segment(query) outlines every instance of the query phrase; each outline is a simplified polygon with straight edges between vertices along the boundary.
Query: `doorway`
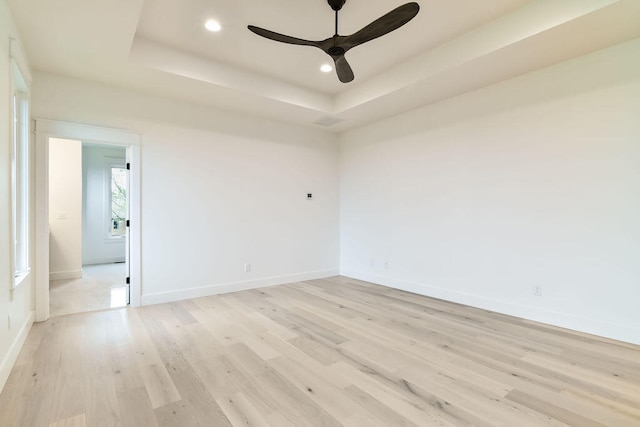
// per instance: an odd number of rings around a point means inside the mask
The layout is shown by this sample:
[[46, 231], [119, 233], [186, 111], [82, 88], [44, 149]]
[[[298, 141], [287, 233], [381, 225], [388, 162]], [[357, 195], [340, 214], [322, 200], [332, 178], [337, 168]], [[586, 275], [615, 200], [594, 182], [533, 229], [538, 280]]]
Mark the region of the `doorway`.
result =
[[55, 138], [49, 138], [49, 215], [50, 235], [49, 272], [50, 316], [125, 307], [129, 300], [129, 290], [126, 280], [129, 274], [126, 246], [128, 242], [126, 222], [129, 210], [128, 173], [125, 147]]
[[[49, 281], [51, 272], [50, 257], [50, 250], [57, 242], [50, 238], [52, 229], [50, 225], [52, 213], [55, 222], [58, 217], [63, 222], [66, 214], [68, 219], [70, 214], [66, 208], [58, 209], [50, 204], [50, 142], [56, 139], [82, 141], [81, 145], [103, 147], [124, 150], [125, 156], [124, 166], [128, 175], [126, 196], [128, 200], [128, 209], [127, 218], [123, 218], [121, 209], [107, 223], [106, 230], [117, 243], [121, 242], [123, 229], [125, 227], [125, 260], [129, 260], [128, 267], [128, 279], [124, 278], [128, 291], [128, 302], [133, 306], [140, 306], [140, 180], [139, 169], [140, 147], [140, 134], [121, 130], [66, 122], [36, 119], [35, 129], [36, 137], [35, 203], [36, 207], [35, 220], [36, 251], [35, 255], [36, 287], [36, 321], [46, 321], [51, 314]], [[117, 161], [109, 163], [108, 168], [118, 181], [122, 175], [119, 170], [123, 163]], [[94, 274], [83, 266], [81, 254], [80, 269], [82, 275], [89, 280]], [[109, 272], [100, 271], [95, 273], [110, 275]], [[117, 261], [106, 263], [117, 265]], [[116, 183], [122, 185], [122, 179]], [[106, 240], [109, 235], [103, 236]], [[67, 271], [73, 272], [72, 268]]]

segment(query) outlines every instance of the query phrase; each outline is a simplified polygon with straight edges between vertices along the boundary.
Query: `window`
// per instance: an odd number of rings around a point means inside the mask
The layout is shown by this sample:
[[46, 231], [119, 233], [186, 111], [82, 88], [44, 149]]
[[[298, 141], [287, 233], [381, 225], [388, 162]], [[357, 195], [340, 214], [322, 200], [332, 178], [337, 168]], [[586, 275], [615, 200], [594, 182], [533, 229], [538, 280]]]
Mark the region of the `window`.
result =
[[126, 190], [127, 180], [126, 169], [121, 166], [110, 166], [110, 184], [111, 188], [110, 195], [110, 233], [111, 237], [118, 237], [125, 236], [126, 232], [127, 200]]
[[16, 62], [12, 60], [12, 106], [11, 110], [12, 118], [12, 166], [11, 170], [12, 186], [12, 225], [13, 249], [14, 287], [18, 286], [28, 274], [30, 270], [29, 257], [29, 94], [28, 87], [21, 71]]

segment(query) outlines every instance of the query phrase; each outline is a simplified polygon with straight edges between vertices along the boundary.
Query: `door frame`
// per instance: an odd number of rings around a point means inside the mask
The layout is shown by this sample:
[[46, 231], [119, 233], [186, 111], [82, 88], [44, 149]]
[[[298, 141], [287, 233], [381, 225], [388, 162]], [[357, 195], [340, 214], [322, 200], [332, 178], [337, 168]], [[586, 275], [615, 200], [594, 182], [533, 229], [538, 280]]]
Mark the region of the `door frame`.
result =
[[141, 135], [130, 131], [68, 122], [35, 118], [35, 265], [35, 313], [36, 321], [46, 321], [49, 317], [49, 171], [49, 139], [54, 138], [78, 140], [91, 143], [106, 144], [125, 147], [130, 153], [130, 190], [129, 217], [130, 221], [129, 234], [129, 266], [130, 288], [130, 306], [139, 307], [141, 302], [141, 228], [140, 202], [141, 198], [140, 173], [140, 155]]

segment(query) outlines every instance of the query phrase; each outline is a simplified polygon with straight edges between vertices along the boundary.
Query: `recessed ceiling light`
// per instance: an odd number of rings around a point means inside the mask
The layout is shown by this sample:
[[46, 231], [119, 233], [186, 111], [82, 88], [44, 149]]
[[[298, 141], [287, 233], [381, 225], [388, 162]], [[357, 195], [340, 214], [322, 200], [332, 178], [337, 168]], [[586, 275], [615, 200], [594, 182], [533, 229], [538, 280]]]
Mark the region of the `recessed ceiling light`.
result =
[[221, 24], [216, 21], [212, 19], [209, 19], [205, 24], [205, 28], [210, 31], [215, 32], [217, 32], [221, 30]]
[[327, 64], [323, 64], [320, 68], [321, 71], [325, 73], [328, 73], [332, 71], [333, 69], [331, 65]]

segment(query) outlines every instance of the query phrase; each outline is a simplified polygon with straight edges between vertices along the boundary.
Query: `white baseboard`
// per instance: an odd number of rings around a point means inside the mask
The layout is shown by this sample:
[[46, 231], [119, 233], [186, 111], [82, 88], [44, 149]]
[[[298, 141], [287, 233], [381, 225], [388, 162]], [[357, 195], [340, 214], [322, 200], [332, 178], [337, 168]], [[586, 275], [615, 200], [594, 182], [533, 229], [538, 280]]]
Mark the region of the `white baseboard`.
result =
[[96, 258], [87, 260], [83, 260], [83, 265], [98, 265], [102, 264], [121, 263], [125, 262], [125, 257], [119, 256], [120, 257], [116, 257]]
[[31, 311], [27, 317], [16, 337], [10, 346], [6, 355], [0, 364], [0, 392], [2, 391], [16, 362], [20, 352], [24, 344], [35, 318], [35, 312]]
[[70, 271], [54, 272], [50, 272], [49, 275], [49, 279], [50, 281], [55, 280], [66, 280], [82, 278], [83, 277], [83, 273], [82, 269], [78, 270]]
[[213, 295], [240, 291], [284, 284], [302, 281], [318, 279], [336, 276], [339, 274], [339, 269], [332, 269], [309, 272], [283, 276], [277, 276], [247, 281], [227, 283], [201, 287], [142, 295], [141, 302], [142, 306], [147, 305], [157, 304]]
[[511, 302], [486, 298], [481, 296], [404, 280], [358, 271], [342, 269], [340, 273], [343, 276], [365, 281], [410, 292], [492, 311], [542, 323], [612, 339], [640, 345], [640, 329], [606, 321], [601, 319], [578, 316], [567, 313], [554, 312], [537, 307], [528, 306]]

